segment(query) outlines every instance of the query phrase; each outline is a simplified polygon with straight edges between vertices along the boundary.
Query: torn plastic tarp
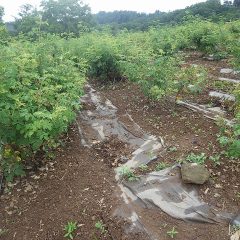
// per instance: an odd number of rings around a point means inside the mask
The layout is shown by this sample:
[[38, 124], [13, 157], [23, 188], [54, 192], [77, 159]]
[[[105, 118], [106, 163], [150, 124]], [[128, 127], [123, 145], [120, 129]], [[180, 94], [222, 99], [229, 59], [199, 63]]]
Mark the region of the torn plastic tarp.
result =
[[[193, 221], [209, 223], [217, 223], [226, 220], [230, 220], [232, 215], [217, 212], [210, 206], [202, 201], [199, 197], [196, 186], [182, 183], [180, 174], [179, 167], [173, 167], [157, 172], [153, 172], [140, 177], [139, 181], [131, 182], [121, 181], [118, 169], [116, 169], [116, 178], [119, 182], [119, 195], [124, 200], [120, 210], [116, 209], [115, 213], [120, 216], [125, 217], [132, 222], [132, 224], [146, 233], [152, 239], [158, 239], [156, 235], [148, 227], [140, 217], [143, 208], [146, 209], [155, 208], [166, 213], [175, 218], [187, 221]], [[128, 144], [133, 149], [132, 157], [122, 166], [135, 169], [142, 164], [147, 164], [156, 158], [156, 156], [165, 151], [163, 141], [161, 138], [145, 133], [134, 121], [129, 114], [122, 115], [118, 115], [118, 110], [109, 100], [104, 98], [90, 86], [87, 86], [87, 93], [82, 99], [82, 103], [86, 104], [87, 109], [81, 111], [78, 121], [79, 131], [81, 137], [81, 141], [83, 145], [90, 147], [97, 141], [101, 142], [109, 138], [114, 135], [120, 140]], [[124, 215], [121, 209], [124, 209]], [[148, 214], [146, 211], [144, 214]]]
[[184, 184], [181, 179], [180, 172], [178, 167], [170, 168], [157, 172], [153, 172], [146, 175], [140, 177], [138, 181], [131, 182], [123, 181], [124, 186], [128, 188], [135, 196], [145, 204], [145, 207], [149, 208], [156, 207], [162, 210], [166, 213], [175, 218], [190, 221], [213, 223], [221, 222], [222, 220], [230, 218], [232, 216], [223, 213], [219, 214], [212, 208], [207, 204], [200, 200], [197, 191], [193, 185], [188, 184]]

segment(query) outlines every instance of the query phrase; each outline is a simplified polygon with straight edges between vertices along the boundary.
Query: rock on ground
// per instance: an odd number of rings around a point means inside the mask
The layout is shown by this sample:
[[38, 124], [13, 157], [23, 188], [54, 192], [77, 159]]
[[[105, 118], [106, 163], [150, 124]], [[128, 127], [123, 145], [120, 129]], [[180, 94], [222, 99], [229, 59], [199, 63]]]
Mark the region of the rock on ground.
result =
[[209, 171], [202, 165], [199, 165], [195, 163], [184, 163], [182, 166], [181, 170], [182, 178], [183, 182], [186, 183], [203, 184], [209, 179], [210, 175]]

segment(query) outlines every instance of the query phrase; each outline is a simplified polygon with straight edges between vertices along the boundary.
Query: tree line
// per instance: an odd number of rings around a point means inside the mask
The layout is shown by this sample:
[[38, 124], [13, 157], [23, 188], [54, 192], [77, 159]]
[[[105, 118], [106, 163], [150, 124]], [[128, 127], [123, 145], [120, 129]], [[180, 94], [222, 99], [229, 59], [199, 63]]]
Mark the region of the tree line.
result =
[[144, 13], [139, 13], [132, 11], [124, 11], [104, 12], [100, 12], [95, 15], [95, 18], [98, 24], [105, 25], [107, 24], [113, 28], [111, 29], [122, 29], [127, 28], [128, 30], [132, 29], [139, 30], [145, 30], [152, 26], [158, 26], [164, 24], [177, 24], [182, 22], [186, 20], [190, 15], [199, 17], [205, 19], [210, 19], [215, 22], [222, 20], [229, 21], [234, 20], [240, 18], [240, 0], [226, 1], [222, 4], [220, 0], [207, 0], [206, 2], [198, 3], [184, 9], [176, 10], [171, 12], [167, 12], [155, 11], [155, 13], [148, 14]]

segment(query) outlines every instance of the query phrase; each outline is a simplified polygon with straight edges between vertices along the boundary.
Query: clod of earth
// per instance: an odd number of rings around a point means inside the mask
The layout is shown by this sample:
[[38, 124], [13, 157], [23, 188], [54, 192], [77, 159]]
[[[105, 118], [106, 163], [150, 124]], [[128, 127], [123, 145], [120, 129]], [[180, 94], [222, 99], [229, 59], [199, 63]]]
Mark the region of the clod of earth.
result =
[[202, 184], [209, 180], [210, 174], [208, 170], [207, 170], [205, 166], [194, 163], [184, 163], [181, 168], [182, 179], [184, 183]]

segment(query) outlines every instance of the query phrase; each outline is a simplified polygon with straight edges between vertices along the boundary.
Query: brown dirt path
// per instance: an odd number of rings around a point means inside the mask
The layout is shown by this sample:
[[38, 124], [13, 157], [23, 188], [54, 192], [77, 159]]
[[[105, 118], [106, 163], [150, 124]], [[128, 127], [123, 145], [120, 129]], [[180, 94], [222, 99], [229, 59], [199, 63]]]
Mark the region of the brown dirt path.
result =
[[75, 125], [69, 130], [69, 141], [63, 149], [58, 150], [56, 160], [57, 164], [47, 166], [48, 171], [44, 170], [34, 174], [35, 180], [30, 176], [14, 187], [13, 191], [11, 195], [6, 194], [1, 197], [0, 208], [1, 214], [0, 229], [8, 231], [1, 235], [0, 239], [4, 239], [8, 240], [13, 239], [21, 240], [46, 239], [63, 239], [63, 229], [67, 221], [77, 221], [79, 226], [77, 239], [112, 239], [108, 233], [99, 238], [99, 234], [94, 227], [96, 222], [100, 220], [105, 222], [105, 219], [111, 220], [109, 213], [111, 209], [112, 192], [115, 187], [115, 183], [113, 171], [106, 166], [95, 154], [95, 152], [80, 146], [80, 141]]

